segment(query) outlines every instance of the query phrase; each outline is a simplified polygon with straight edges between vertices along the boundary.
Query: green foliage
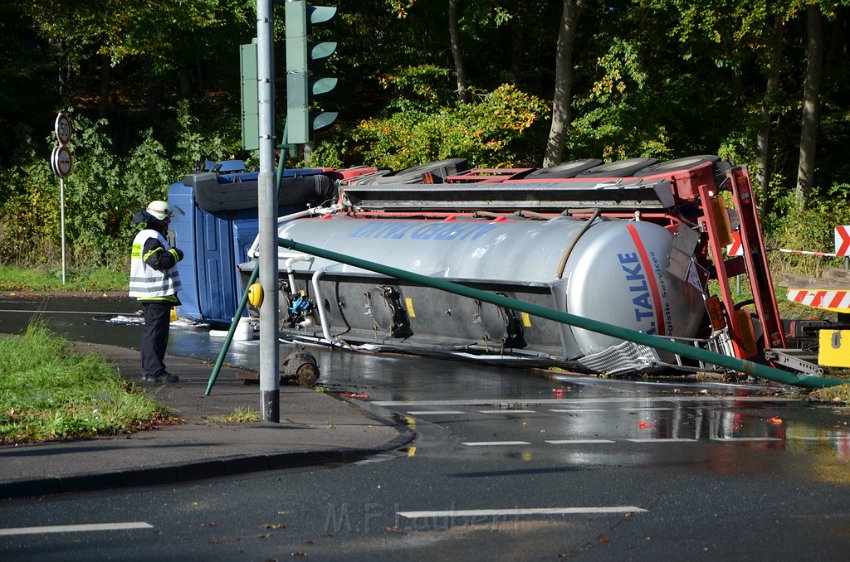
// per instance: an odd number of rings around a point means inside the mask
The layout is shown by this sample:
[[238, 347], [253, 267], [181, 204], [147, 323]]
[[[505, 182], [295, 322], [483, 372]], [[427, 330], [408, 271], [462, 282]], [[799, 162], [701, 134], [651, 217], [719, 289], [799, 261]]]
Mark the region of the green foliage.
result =
[[24, 335], [0, 339], [0, 443], [17, 443], [124, 433], [166, 420], [167, 413], [146, 396], [135, 391], [102, 356], [95, 354], [74, 355], [70, 343], [50, 333], [42, 323], [33, 323]]
[[439, 111], [453, 96], [452, 92], [453, 88], [451, 73], [448, 69], [429, 64], [410, 67], [400, 67], [393, 73], [381, 77], [380, 82], [387, 89], [393, 88], [398, 93], [387, 107], [387, 111], [402, 111], [417, 110], [427, 112]]
[[[124, 159], [113, 149], [106, 119], [93, 121], [82, 115], [73, 115], [74, 132], [71, 147], [74, 163], [72, 173], [65, 181], [66, 254], [72, 268], [103, 266], [119, 271], [127, 269], [129, 260], [129, 243], [138, 228], [130, 220], [133, 214], [153, 199], [167, 199], [167, 186], [206, 158], [222, 159], [227, 145], [218, 135], [206, 136], [200, 132], [198, 120], [188, 113], [188, 103], [181, 103], [177, 111], [179, 128], [177, 150], [173, 158], [169, 158], [164, 147], [155, 137], [152, 129], [142, 130], [138, 143]], [[45, 158], [34, 157], [27, 162], [13, 167], [8, 174], [0, 175], [0, 187], [5, 195], [0, 211], [0, 263], [37, 265], [56, 264], [61, 253], [61, 233], [59, 180], [51, 172]]]
[[60, 234], [59, 183], [52, 173], [46, 158], [14, 166], [0, 177], [0, 191], [7, 195], [0, 209], [0, 259], [4, 262], [24, 262], [33, 264], [56, 263], [60, 256], [59, 246]]
[[[50, 127], [56, 109], [74, 108], [74, 172], [66, 183], [67, 234], [72, 270], [97, 265], [125, 269], [131, 214], [150, 199], [164, 197], [168, 185], [204, 161], [244, 156], [239, 145], [239, 74], [237, 48], [256, 34], [255, 3], [247, 0], [166, 0], [162, 2], [23, 0], [0, 7], [3, 108], [0, 115], [0, 263], [44, 264], [55, 271], [60, 255], [59, 185], [46, 162], [54, 141], [40, 138]], [[762, 106], [769, 108], [771, 185], [759, 193], [765, 228], [773, 236], [791, 236], [796, 211], [787, 196], [794, 188], [806, 38], [805, 6], [815, 0], [643, 0], [639, 2], [587, 2], [580, 20], [572, 70], [572, 126], [567, 130], [566, 152], [571, 158], [676, 157], [711, 151], [754, 166]], [[375, 2], [342, 2], [334, 24], [315, 29], [314, 37], [340, 42], [336, 55], [321, 65], [321, 75], [340, 77], [340, 86], [319, 100], [326, 109], [340, 111], [339, 124], [319, 137], [312, 163], [340, 167], [370, 163], [399, 168], [449, 156], [466, 156], [474, 166], [531, 165], [544, 153], [547, 110], [542, 100], [553, 100], [554, 59], [563, 1], [471, 0], [457, 3], [460, 51], [469, 82], [482, 93], [465, 105], [457, 103], [445, 2], [386, 0]], [[827, 37], [816, 184], [839, 187], [847, 182], [848, 81], [848, 0], [819, 1]], [[813, 195], [815, 212], [823, 200], [843, 213], [847, 191], [822, 189]], [[281, 49], [277, 49], [277, 99], [284, 99]], [[774, 63], [779, 82], [769, 97], [764, 89]], [[282, 19], [278, 16], [273, 35], [282, 39]]]
[[532, 126], [545, 115], [546, 106], [543, 101], [507, 84], [491, 92], [478, 95], [473, 102], [442, 109], [435, 113], [414, 109], [398, 112], [388, 118], [365, 120], [359, 124], [353, 140], [360, 142], [367, 162], [397, 170], [429, 161], [455, 157], [465, 157], [475, 166], [515, 165], [520, 158], [517, 147], [529, 132]]
[[[850, 184], [836, 184], [814, 197], [807, 208], [802, 210], [796, 208], [793, 194], [787, 194], [776, 208], [777, 214], [768, 221], [768, 246], [792, 250], [800, 250], [829, 253], [834, 253], [834, 228], [840, 225], [850, 225]], [[812, 277], [818, 277], [825, 267], [842, 267], [843, 258], [825, 259], [820, 257], [792, 254], [771, 255], [771, 263], [776, 271], [793, 270]]]
[[237, 407], [231, 414], [211, 416], [205, 420], [209, 423], [253, 423], [261, 421], [260, 412], [250, 408], [244, 407]]
[[614, 39], [609, 46], [608, 52], [597, 60], [598, 78], [591, 88], [590, 95], [575, 102], [578, 117], [573, 120], [568, 143], [569, 154], [597, 155], [607, 159], [620, 159], [638, 156], [665, 158], [672, 156], [673, 151], [669, 145], [669, 135], [659, 119], [646, 119], [646, 109], [654, 93], [648, 86], [648, 75], [640, 61], [640, 50], [637, 42]]
[[175, 177], [190, 171], [207, 160], [217, 161], [225, 158], [230, 148], [225, 140], [216, 132], [206, 132], [201, 129], [200, 120], [190, 114], [190, 106], [187, 100], [181, 100], [176, 109], [178, 129], [176, 149], [173, 155]]

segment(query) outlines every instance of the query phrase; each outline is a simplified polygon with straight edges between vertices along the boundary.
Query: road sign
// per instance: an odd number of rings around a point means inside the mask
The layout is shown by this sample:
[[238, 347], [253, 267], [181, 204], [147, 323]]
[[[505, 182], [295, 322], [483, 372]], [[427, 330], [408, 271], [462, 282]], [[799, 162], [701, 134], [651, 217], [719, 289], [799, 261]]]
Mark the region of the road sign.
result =
[[51, 166], [54, 173], [58, 176], [63, 179], [68, 177], [72, 170], [72, 159], [71, 154], [65, 146], [59, 146], [54, 148], [51, 158]]
[[835, 227], [835, 252], [837, 256], [850, 257], [850, 225], [845, 225]]
[[740, 256], [744, 255], [740, 232], [734, 230], [731, 234], [732, 239], [732, 243], [727, 246], [727, 255], [732, 256]]
[[60, 113], [57, 116], [55, 123], [55, 132], [59, 143], [64, 146], [70, 141], [71, 133], [71, 127], [70, 120], [67, 115]]

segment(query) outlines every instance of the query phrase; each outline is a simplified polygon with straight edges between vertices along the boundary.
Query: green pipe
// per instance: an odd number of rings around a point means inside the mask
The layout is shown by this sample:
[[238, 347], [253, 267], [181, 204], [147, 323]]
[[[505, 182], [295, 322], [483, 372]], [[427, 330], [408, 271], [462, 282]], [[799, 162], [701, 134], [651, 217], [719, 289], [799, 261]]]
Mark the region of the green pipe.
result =
[[247, 304], [249, 288], [256, 281], [259, 271], [259, 261], [257, 261], [246, 285], [238, 306], [237, 310], [233, 318], [224, 342], [219, 353], [214, 367], [209, 379], [208, 385], [206, 389], [205, 396], [210, 395], [211, 391], [220, 370], [238, 324]]
[[286, 239], [278, 238], [278, 245], [294, 250], [397, 278], [511, 309], [525, 312], [532, 315], [666, 351], [699, 361], [716, 365], [762, 378], [786, 384], [808, 388], [821, 388], [844, 384], [848, 381], [823, 377], [799, 376], [780, 369], [725, 355], [655, 336], [511, 298], [493, 294], [456, 283], [419, 274], [353, 257]]

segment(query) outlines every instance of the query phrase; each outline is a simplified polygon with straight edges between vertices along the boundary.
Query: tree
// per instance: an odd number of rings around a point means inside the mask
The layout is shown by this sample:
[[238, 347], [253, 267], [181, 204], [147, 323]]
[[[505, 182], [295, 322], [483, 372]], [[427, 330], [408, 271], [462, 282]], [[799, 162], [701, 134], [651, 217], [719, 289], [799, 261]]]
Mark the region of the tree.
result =
[[456, 74], [457, 86], [457, 94], [459, 99], [464, 102], [468, 101], [467, 83], [466, 72], [464, 67], [460, 44], [460, 32], [458, 23], [457, 0], [449, 0], [448, 7], [448, 18], [450, 42]]
[[774, 98], [779, 87], [781, 59], [781, 48], [784, 31], [784, 18], [778, 14], [774, 16], [773, 31], [767, 44], [772, 46], [766, 71], [766, 80], [763, 99], [759, 113], [760, 125], [757, 134], [757, 145], [759, 164], [756, 171], [756, 183], [761, 186], [762, 193], [768, 194], [772, 175], [772, 164], [770, 156], [771, 149], [770, 140], [772, 107], [774, 103]]
[[806, 71], [803, 91], [799, 159], [796, 188], [796, 198], [798, 207], [804, 207], [814, 184], [814, 175], [816, 164], [816, 151], [820, 108], [819, 97], [823, 73], [823, 50], [824, 46], [823, 27], [823, 15], [819, 5], [807, 5], [806, 10], [807, 31], [806, 64]]
[[556, 50], [555, 63], [555, 83], [553, 101], [551, 125], [543, 160], [543, 167], [552, 166], [560, 162], [562, 157], [566, 130], [571, 120], [571, 113], [573, 78], [573, 53], [580, 15], [584, 6], [584, 0], [564, 0]]

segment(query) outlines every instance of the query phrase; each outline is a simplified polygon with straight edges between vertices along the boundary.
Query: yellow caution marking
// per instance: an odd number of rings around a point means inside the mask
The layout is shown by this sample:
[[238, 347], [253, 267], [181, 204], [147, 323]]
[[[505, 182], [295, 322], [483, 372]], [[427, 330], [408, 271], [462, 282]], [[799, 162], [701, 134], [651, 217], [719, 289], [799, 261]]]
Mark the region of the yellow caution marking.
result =
[[531, 319], [530, 315], [526, 312], [521, 312], [521, 317], [523, 326], [527, 328], [531, 328]]
[[819, 347], [818, 362], [820, 365], [832, 367], [850, 367], [850, 330], [819, 330]]
[[415, 312], [413, 304], [412, 299], [408, 297], [405, 298], [408, 316], [411, 318], [415, 318], [416, 315]]

